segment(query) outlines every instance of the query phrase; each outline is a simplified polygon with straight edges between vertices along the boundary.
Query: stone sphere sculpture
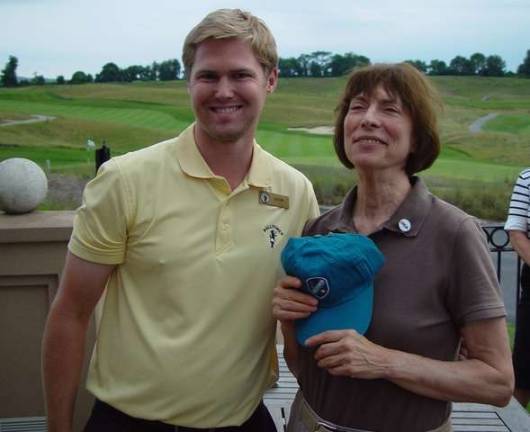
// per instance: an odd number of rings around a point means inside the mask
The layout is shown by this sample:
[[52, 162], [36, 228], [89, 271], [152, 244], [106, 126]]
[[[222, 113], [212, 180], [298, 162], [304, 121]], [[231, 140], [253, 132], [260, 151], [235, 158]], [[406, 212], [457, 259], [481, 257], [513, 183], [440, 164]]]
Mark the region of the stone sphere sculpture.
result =
[[48, 188], [48, 183], [47, 178], [43, 170], [35, 163], [29, 159], [21, 158], [11, 158], [0, 162], [0, 209], [9, 214], [20, 214], [30, 212], [38, 206], [46, 196]]

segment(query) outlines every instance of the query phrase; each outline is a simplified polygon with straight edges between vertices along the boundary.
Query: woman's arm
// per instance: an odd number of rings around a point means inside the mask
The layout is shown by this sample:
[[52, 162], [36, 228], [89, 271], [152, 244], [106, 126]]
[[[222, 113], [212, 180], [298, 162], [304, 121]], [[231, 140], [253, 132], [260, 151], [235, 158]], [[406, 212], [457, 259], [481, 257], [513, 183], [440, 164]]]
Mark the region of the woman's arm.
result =
[[272, 304], [273, 308], [273, 317], [280, 321], [282, 333], [284, 338], [284, 357], [291, 372], [296, 376], [298, 375], [298, 367], [297, 359], [298, 347], [295, 336], [294, 320], [304, 318], [308, 316], [317, 309], [318, 301], [313, 297], [298, 290], [301, 288], [301, 280], [288, 276], [279, 281], [274, 291]]
[[516, 230], [509, 230], [510, 243], [514, 249], [524, 262], [530, 265], [530, 240], [525, 232]]
[[386, 379], [410, 391], [426, 397], [444, 400], [484, 403], [500, 406], [506, 405], [509, 401], [513, 390], [514, 382], [510, 351], [507, 338], [505, 320], [500, 318], [472, 322], [461, 329], [461, 333], [468, 352], [467, 359], [460, 361], [440, 361], [400, 351], [388, 349], [373, 343], [354, 331], [329, 331], [308, 339], [306, 345], [315, 347], [319, 346], [315, 354], [315, 358], [319, 366], [328, 369], [329, 374], [365, 379]]

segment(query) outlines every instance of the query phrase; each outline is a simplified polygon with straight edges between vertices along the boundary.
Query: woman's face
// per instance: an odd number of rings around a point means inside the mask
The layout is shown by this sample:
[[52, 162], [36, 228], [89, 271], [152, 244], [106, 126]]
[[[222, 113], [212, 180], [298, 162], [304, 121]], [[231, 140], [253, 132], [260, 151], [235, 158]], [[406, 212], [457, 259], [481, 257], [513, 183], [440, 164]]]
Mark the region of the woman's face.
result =
[[394, 170], [404, 172], [407, 159], [413, 149], [412, 136], [412, 120], [408, 111], [404, 108], [400, 99], [389, 94], [380, 84], [370, 97], [362, 93], [352, 98], [348, 111], [343, 124], [345, 153], [351, 163], [359, 170]]

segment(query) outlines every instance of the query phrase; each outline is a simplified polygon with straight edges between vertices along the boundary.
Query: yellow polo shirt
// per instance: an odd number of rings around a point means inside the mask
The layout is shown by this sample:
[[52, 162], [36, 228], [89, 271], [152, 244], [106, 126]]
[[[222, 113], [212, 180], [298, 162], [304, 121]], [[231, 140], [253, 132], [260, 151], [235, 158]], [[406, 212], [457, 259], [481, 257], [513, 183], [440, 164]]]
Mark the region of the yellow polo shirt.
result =
[[301, 173], [266, 152], [254, 142], [253, 158], [248, 175], [233, 192], [225, 179], [213, 174], [195, 146], [192, 125], [178, 137], [110, 160], [85, 188], [83, 204], [76, 215], [69, 250], [77, 256], [94, 263], [118, 264], [108, 283], [97, 340], [90, 366], [87, 387], [98, 398], [131, 416], [158, 420], [177, 425], [204, 428], [240, 425], [252, 414], [274, 377], [273, 363], [275, 324], [271, 314], [272, 289], [280, 275], [280, 253], [288, 238], [300, 234], [306, 220], [318, 215], [318, 207], [311, 184]]

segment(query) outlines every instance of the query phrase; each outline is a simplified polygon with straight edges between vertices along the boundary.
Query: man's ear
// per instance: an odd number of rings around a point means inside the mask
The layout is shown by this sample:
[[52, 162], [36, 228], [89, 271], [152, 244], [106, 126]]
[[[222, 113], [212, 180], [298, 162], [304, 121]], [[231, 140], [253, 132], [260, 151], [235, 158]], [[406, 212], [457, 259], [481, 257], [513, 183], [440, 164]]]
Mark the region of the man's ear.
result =
[[274, 67], [269, 73], [267, 77], [267, 81], [266, 88], [267, 93], [271, 93], [276, 89], [278, 81], [278, 68]]

